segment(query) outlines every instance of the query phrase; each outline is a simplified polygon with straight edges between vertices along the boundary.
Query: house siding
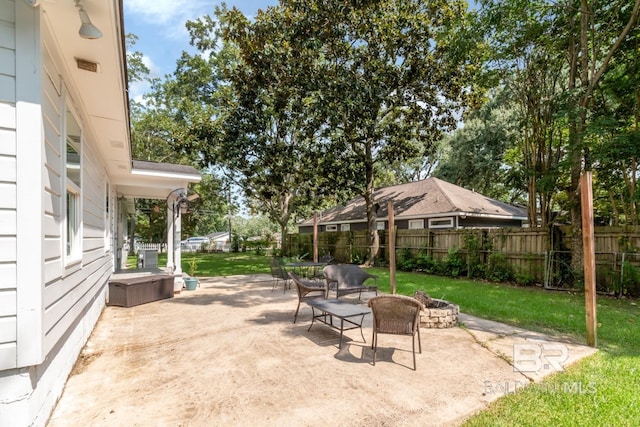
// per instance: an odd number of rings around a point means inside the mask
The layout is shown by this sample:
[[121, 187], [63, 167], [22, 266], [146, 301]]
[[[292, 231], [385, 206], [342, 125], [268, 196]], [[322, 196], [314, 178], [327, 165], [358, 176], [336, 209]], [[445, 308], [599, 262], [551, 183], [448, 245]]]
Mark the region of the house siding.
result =
[[65, 149], [62, 126], [66, 109], [65, 103], [74, 104], [73, 99], [79, 95], [67, 93], [64, 76], [60, 76], [54, 50], [45, 42], [43, 50], [42, 73], [43, 96], [42, 105], [45, 140], [44, 186], [42, 190], [45, 196], [44, 213], [44, 276], [43, 305], [44, 352], [49, 353], [73, 326], [78, 324], [88, 307], [98, 301], [103, 305], [109, 276], [113, 269], [112, 254], [105, 247], [104, 194], [105, 170], [97, 151], [93, 147], [91, 134], [83, 127], [82, 112], [77, 110], [78, 120], [83, 128], [81, 208], [82, 252], [80, 261], [67, 262], [64, 257], [64, 213], [65, 177], [63, 153]]
[[0, 5], [0, 279], [0, 370], [15, 367], [17, 358], [17, 291], [16, 268], [16, 116], [16, 54], [15, 31], [15, 5], [13, 1], [1, 0]]
[[[65, 264], [64, 225], [64, 206], [65, 184], [63, 125], [66, 99], [80, 105], [81, 94], [67, 92], [64, 82], [70, 79], [64, 75], [52, 36], [40, 16], [40, 8], [33, 8], [20, 1], [0, 0], [0, 130], [0, 425], [44, 426], [63, 389], [66, 380], [82, 348], [87, 341], [105, 305], [108, 279], [113, 267], [113, 253], [105, 243], [104, 216], [106, 172], [90, 133], [85, 131], [82, 153], [82, 254], [76, 262]], [[83, 125], [84, 111], [77, 111], [79, 124]], [[20, 38], [16, 39], [16, 28], [20, 28]]]

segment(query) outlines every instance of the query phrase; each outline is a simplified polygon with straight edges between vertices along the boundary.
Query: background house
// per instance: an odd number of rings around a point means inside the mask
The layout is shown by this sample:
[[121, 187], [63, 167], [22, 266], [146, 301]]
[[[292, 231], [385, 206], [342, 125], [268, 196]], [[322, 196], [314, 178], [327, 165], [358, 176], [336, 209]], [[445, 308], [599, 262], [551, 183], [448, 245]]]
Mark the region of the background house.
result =
[[[121, 0], [83, 1], [85, 11], [103, 35], [96, 40], [79, 36], [81, 21], [74, 0], [48, 1], [0, 0], [0, 424], [10, 426], [44, 425], [64, 386], [66, 379], [105, 305], [109, 278], [123, 261], [124, 225], [136, 198], [166, 199], [173, 193], [178, 201], [189, 183], [200, 181], [200, 174], [193, 167], [132, 161], [130, 148], [125, 50]], [[180, 240], [180, 220], [169, 205], [168, 237], [173, 249]], [[170, 272], [180, 273], [179, 249], [166, 266]]]
[[[387, 209], [389, 199], [394, 202], [395, 223], [398, 229], [433, 229], [477, 227], [481, 228], [496, 227], [521, 227], [527, 220], [527, 210], [482, 195], [436, 178], [431, 177], [424, 180], [382, 188], [374, 191], [374, 200], [378, 202], [377, 221], [378, 230], [388, 229], [388, 214]], [[322, 211], [319, 215], [319, 232], [334, 231], [366, 230], [367, 226], [366, 208], [363, 196], [351, 200], [344, 206], [338, 206]], [[313, 217], [298, 224], [300, 233], [313, 233]]]
[[216, 251], [229, 252], [231, 248], [231, 239], [229, 231], [221, 231], [223, 232], [218, 232], [206, 235], [211, 241], [210, 248], [211, 250]]

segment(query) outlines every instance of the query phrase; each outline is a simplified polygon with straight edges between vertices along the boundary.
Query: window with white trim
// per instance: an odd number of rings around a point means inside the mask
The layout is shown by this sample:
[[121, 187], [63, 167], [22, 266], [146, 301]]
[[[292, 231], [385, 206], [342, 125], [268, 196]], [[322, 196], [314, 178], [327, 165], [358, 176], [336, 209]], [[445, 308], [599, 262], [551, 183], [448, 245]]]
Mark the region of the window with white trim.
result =
[[454, 218], [452, 217], [448, 217], [444, 218], [437, 218], [429, 219], [429, 228], [453, 228], [454, 226]]
[[379, 221], [377, 222], [376, 223], [376, 229], [379, 230], [385, 230], [385, 222], [383, 221]]
[[408, 223], [408, 228], [411, 229], [424, 229], [424, 219], [418, 219], [416, 220], [409, 220]]
[[326, 231], [329, 232], [333, 232], [337, 231], [337, 225], [326, 225]]
[[81, 174], [81, 130], [77, 120], [68, 107], [65, 117], [65, 170], [66, 186], [65, 209], [65, 224], [66, 222], [65, 232], [66, 252], [67, 260], [72, 260], [79, 259], [81, 255], [81, 189], [82, 185]]
[[104, 212], [104, 249], [107, 253], [110, 249], [110, 242], [112, 234], [111, 229], [111, 217], [110, 210], [111, 206], [110, 193], [110, 186], [108, 182], [105, 182]]
[[350, 224], [341, 224], [340, 227], [340, 231], [350, 231]]

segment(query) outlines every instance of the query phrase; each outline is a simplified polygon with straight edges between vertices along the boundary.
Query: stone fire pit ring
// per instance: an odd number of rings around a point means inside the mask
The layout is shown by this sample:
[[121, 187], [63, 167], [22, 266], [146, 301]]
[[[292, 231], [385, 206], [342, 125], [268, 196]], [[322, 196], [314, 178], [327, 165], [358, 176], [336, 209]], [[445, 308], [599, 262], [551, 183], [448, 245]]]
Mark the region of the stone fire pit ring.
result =
[[451, 303], [445, 300], [431, 298], [425, 293], [421, 291], [416, 291], [414, 297], [420, 301], [425, 305], [425, 310], [420, 313], [420, 326], [424, 328], [434, 328], [441, 329], [454, 327], [458, 324], [459, 306]]

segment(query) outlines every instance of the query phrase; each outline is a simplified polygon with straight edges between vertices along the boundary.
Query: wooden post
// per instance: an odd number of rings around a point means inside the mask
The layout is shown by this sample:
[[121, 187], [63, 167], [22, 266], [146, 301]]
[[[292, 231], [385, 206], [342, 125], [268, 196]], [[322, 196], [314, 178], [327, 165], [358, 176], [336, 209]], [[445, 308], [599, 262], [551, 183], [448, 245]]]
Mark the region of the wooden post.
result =
[[395, 275], [396, 271], [395, 235], [395, 227], [394, 212], [393, 201], [388, 201], [388, 223], [389, 231], [388, 235], [389, 245], [389, 258], [390, 280], [391, 293], [394, 294], [396, 293], [396, 279]]
[[313, 235], [313, 262], [317, 263], [318, 261], [318, 212], [314, 213]]
[[584, 273], [585, 301], [587, 336], [587, 344], [595, 348], [597, 344], [597, 324], [596, 301], [595, 258], [595, 254], [593, 204], [592, 183], [592, 171], [586, 171], [582, 174], [580, 183], [581, 197], [582, 219], [582, 227], [584, 258]]

